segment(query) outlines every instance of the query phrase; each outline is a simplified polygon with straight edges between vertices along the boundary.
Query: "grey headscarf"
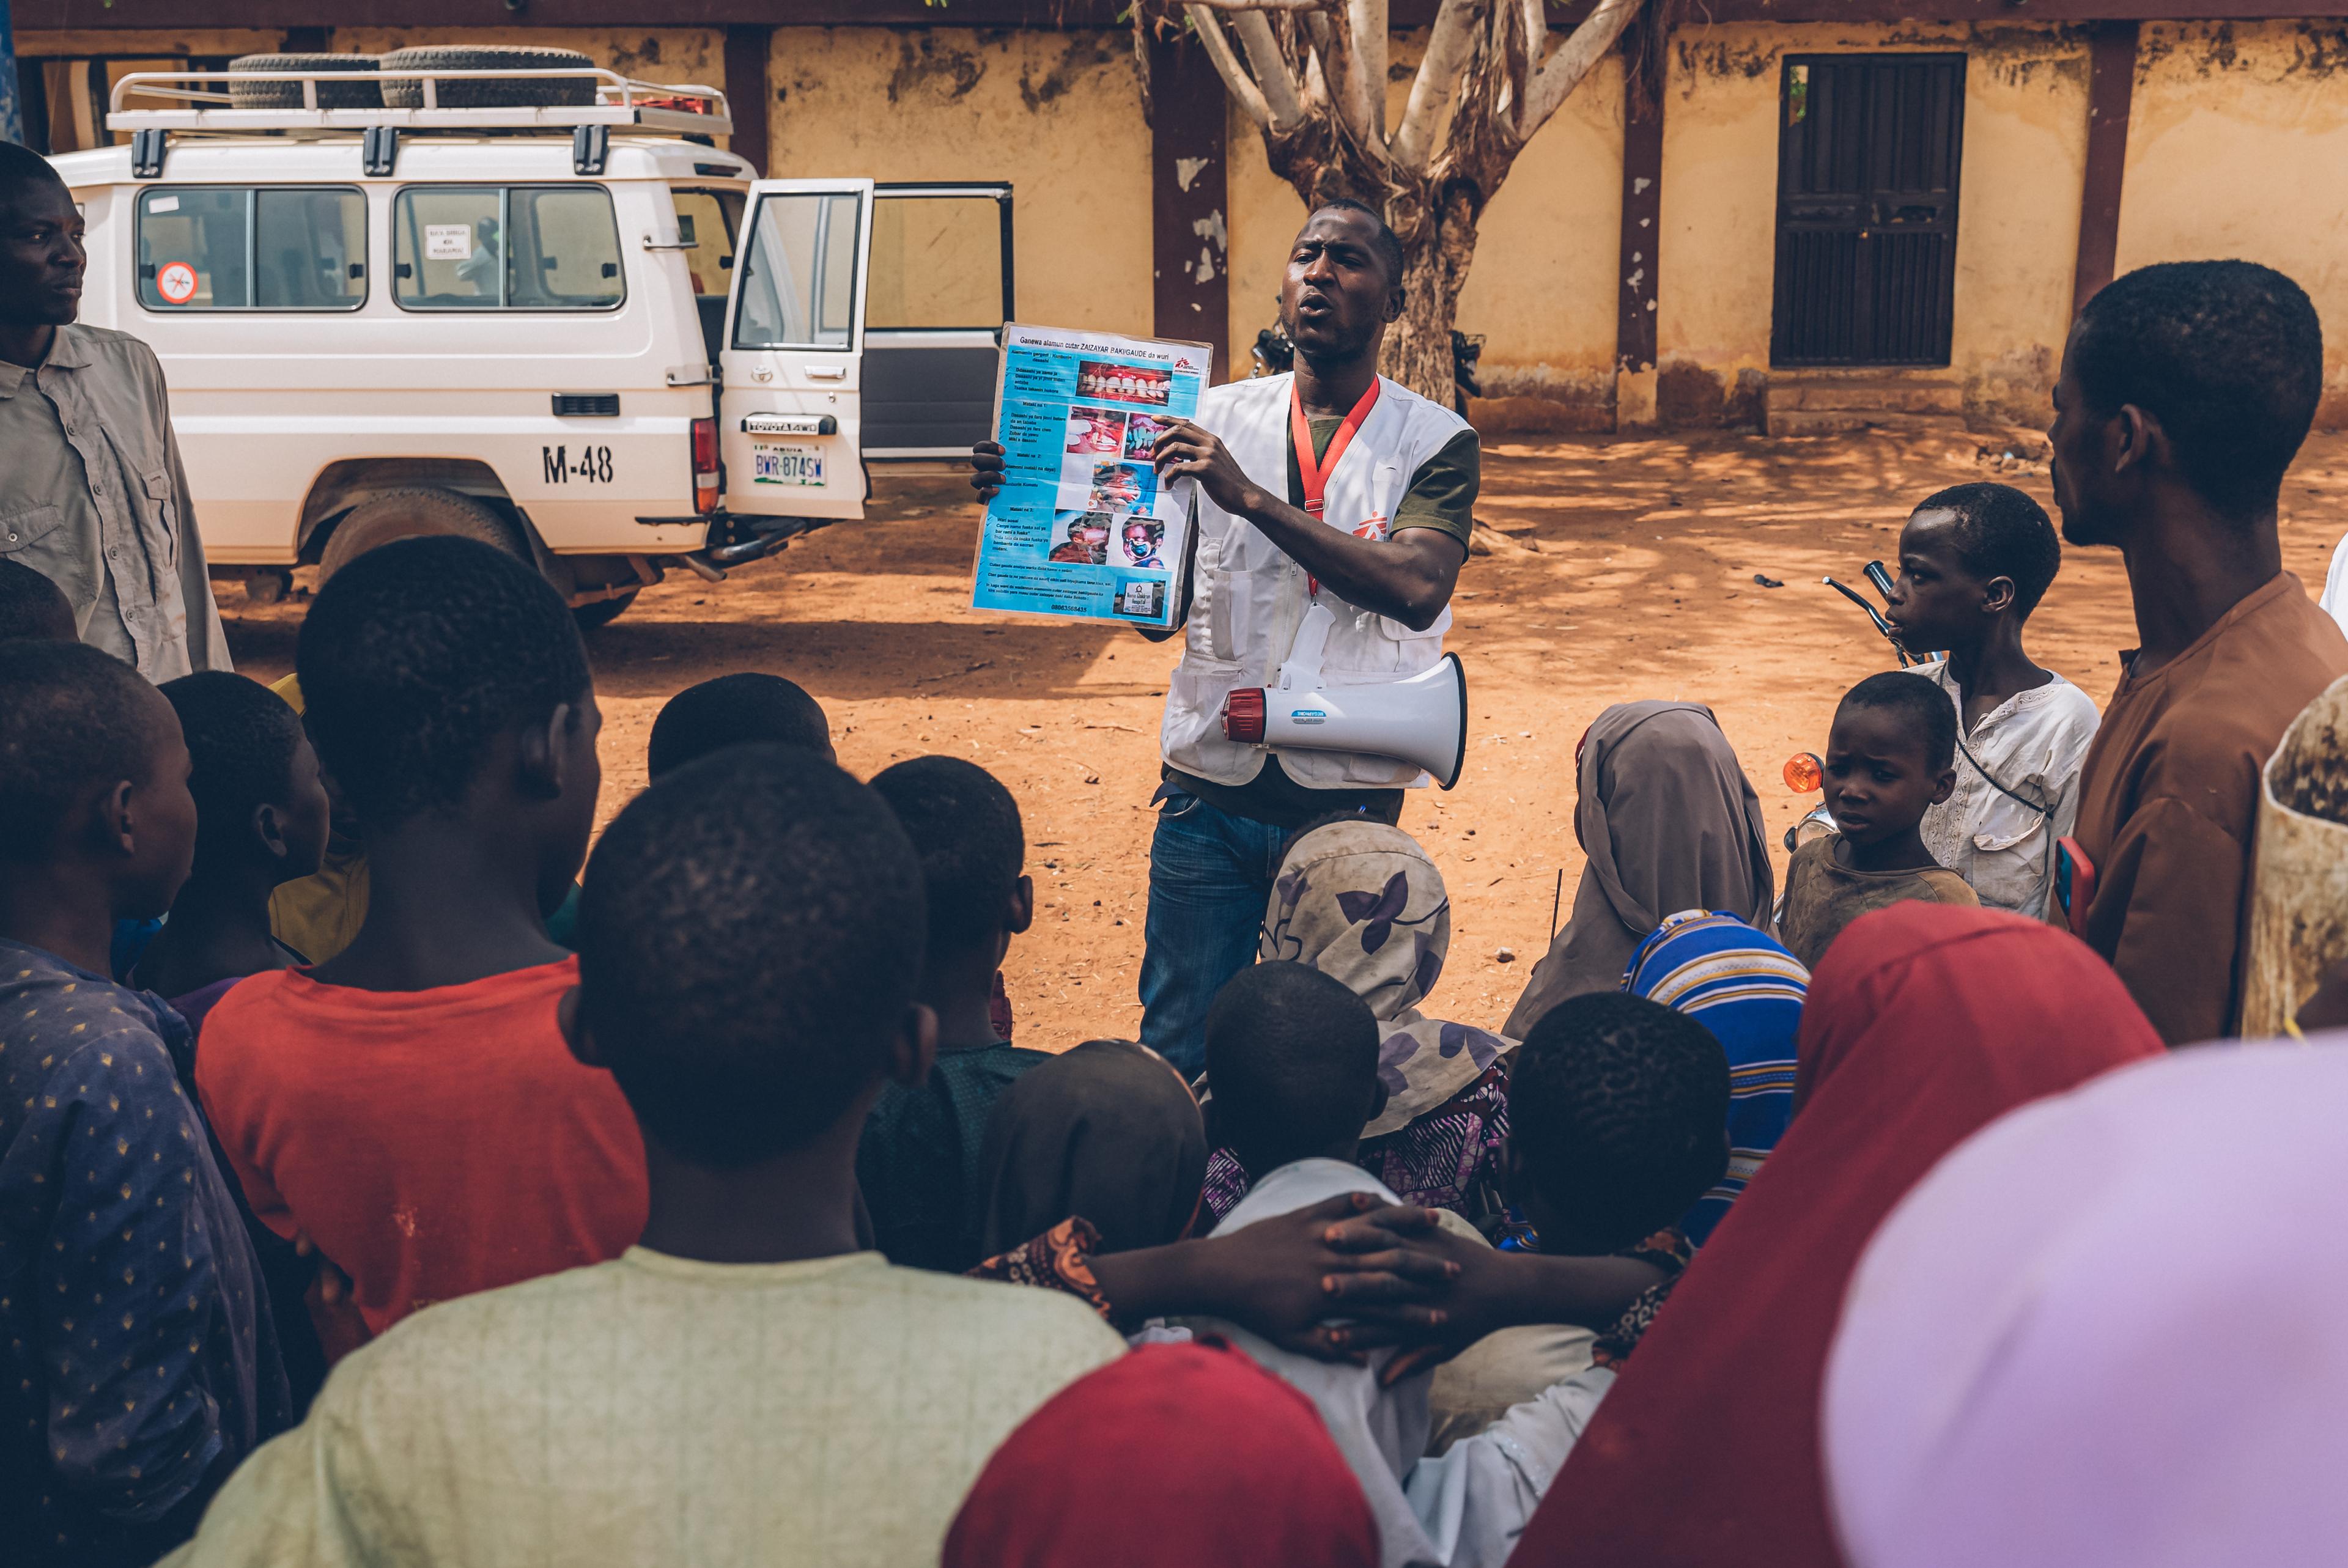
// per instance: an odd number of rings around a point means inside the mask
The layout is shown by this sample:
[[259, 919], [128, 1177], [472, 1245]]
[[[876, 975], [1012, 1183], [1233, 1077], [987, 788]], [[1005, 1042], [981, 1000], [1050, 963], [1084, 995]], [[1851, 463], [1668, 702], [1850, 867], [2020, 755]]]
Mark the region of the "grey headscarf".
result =
[[1538, 966], [1503, 1030], [1519, 1040], [1545, 1012], [1571, 996], [1616, 989], [1639, 943], [1672, 914], [1691, 909], [1726, 911], [1765, 929], [1775, 892], [1759, 799], [1710, 709], [1694, 703], [1648, 701], [1612, 705], [1591, 724], [1581, 747], [1576, 831], [1587, 859], [1570, 917]]

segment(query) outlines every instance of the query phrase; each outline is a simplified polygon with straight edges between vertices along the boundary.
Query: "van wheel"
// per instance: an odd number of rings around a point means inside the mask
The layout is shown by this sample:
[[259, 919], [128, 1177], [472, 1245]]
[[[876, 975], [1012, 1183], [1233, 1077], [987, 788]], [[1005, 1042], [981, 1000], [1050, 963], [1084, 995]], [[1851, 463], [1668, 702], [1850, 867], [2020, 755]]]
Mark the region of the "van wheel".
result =
[[[367, 55], [304, 54], [256, 54], [236, 57], [230, 62], [230, 71], [300, 71], [372, 72], [377, 70], [377, 59]], [[228, 91], [233, 108], [300, 109], [304, 102], [303, 84], [298, 81], [230, 82]], [[323, 81], [316, 84], [318, 108], [372, 108], [383, 107], [379, 84], [372, 81]]]
[[582, 632], [592, 631], [613, 621], [634, 602], [640, 590], [631, 590], [623, 595], [575, 607], [572, 613]]
[[[383, 104], [389, 108], [421, 108], [424, 103], [423, 82], [418, 77], [397, 78], [400, 70], [537, 70], [592, 67], [597, 63], [588, 55], [570, 50], [525, 47], [418, 46], [395, 50], [379, 57]], [[520, 107], [525, 106], [586, 107], [596, 102], [597, 78], [581, 77], [551, 78], [478, 78], [439, 82], [436, 88], [436, 100], [440, 108]]]
[[348, 513], [329, 537], [321, 558], [321, 585], [357, 556], [394, 540], [417, 537], [452, 536], [486, 543], [527, 562], [531, 559], [526, 541], [514, 523], [490, 504], [459, 492], [438, 487], [413, 487], [377, 492]]

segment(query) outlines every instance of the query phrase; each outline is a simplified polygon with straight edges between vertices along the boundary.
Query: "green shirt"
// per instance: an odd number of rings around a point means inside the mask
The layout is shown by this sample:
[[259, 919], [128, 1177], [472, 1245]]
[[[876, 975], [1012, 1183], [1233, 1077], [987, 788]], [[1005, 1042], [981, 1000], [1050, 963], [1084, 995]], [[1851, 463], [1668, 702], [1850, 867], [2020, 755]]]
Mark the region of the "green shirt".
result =
[[978, 1245], [982, 1200], [978, 1163], [993, 1105], [1018, 1077], [1050, 1055], [998, 1041], [991, 1046], [940, 1050], [926, 1081], [915, 1090], [889, 1082], [868, 1116], [856, 1158], [859, 1181], [873, 1225], [877, 1248], [896, 1265], [959, 1274], [983, 1261]]
[[[1391, 825], [1399, 819], [1402, 790], [1331, 790], [1306, 787], [1288, 774], [1277, 756], [1270, 756], [1257, 776], [1243, 786], [1224, 785], [1167, 767], [1162, 774], [1166, 783], [1229, 814], [1293, 829], [1328, 814], [1361, 812]], [[1394, 534], [1411, 528], [1432, 528], [1453, 537], [1465, 551], [1471, 537], [1473, 507], [1480, 486], [1480, 445], [1476, 432], [1466, 428], [1416, 469], [1390, 523]], [[1341, 423], [1341, 416], [1310, 418], [1316, 461], [1323, 458]], [[1306, 503], [1292, 437], [1287, 444], [1288, 501], [1300, 508]]]

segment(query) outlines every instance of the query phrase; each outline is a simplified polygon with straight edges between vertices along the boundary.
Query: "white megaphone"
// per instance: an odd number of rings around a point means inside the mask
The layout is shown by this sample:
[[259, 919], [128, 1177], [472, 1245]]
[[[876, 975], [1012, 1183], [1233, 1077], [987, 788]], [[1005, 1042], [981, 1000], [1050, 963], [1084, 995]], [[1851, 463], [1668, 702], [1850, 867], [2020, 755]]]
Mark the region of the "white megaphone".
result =
[[1391, 682], [1328, 688], [1322, 682], [1323, 651], [1334, 619], [1327, 606], [1315, 603], [1301, 625], [1291, 654], [1272, 686], [1235, 688], [1225, 699], [1221, 718], [1225, 736], [1233, 742], [1274, 747], [1344, 751], [1394, 758], [1423, 767], [1447, 791], [1457, 783], [1464, 764], [1468, 696], [1459, 656], [1447, 652], [1428, 671]]

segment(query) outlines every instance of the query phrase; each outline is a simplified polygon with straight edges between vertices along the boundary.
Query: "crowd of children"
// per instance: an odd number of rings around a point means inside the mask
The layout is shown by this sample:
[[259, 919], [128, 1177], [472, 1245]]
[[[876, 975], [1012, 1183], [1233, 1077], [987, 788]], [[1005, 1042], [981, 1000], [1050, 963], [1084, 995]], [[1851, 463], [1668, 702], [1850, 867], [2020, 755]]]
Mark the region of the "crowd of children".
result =
[[[2203, 1317], [2129, 1299], [2137, 1361], [2017, 1306], [2031, 1291], [2109, 1311], [2094, 1225], [2112, 1183], [2008, 1112], [2224, 1029], [2239, 954], [2140, 979], [2189, 926], [2154, 895], [2249, 828], [2210, 780], [2260, 752], [2255, 723], [2219, 712], [2257, 667], [2278, 710], [2348, 671], [2348, 641], [2263, 579], [2195, 628], [2147, 538], [2214, 571], [2255, 572], [2260, 544], [2188, 530], [2240, 498], [2208, 444], [2274, 456], [2266, 426], [2193, 403], [2121, 464], [2057, 479], [2067, 516], [2127, 548], [2147, 646], [2115, 702], [2164, 744], [2111, 781], [2094, 704], [2023, 645], [2062, 551], [2046, 512], [2011, 487], [1967, 484], [1924, 498], [1904, 531], [1890, 620], [1927, 667], [1862, 680], [1838, 705], [1820, 763], [1834, 830], [1796, 848], [1779, 893], [1754, 791], [1710, 709], [1675, 701], [1609, 706], [1577, 754], [1583, 876], [1569, 919], [1499, 1032], [1429, 1014], [1453, 933], [1443, 877], [1407, 832], [1359, 812], [1298, 825], [1282, 844], [1256, 958], [1214, 997], [1196, 1082], [1144, 1045], [1102, 1039], [1055, 1056], [1012, 1045], [1000, 968], [1035, 912], [1018, 802], [980, 766], [926, 755], [859, 782], [839, 766], [821, 707], [788, 681], [743, 672], [679, 693], [651, 732], [648, 786], [594, 839], [601, 718], [586, 651], [562, 599], [525, 562], [469, 539], [404, 539], [347, 563], [315, 596], [282, 692], [216, 671], [155, 685], [74, 636], [70, 606], [44, 579], [0, 559], [0, 1557], [13, 1564], [1161, 1563], [1416, 1565], [2023, 1561], [1997, 1511], [1936, 1470], [1948, 1443], [1982, 1474], [2089, 1476], [2074, 1500], [2032, 1492], [2041, 1539], [2069, 1541], [2122, 1490], [2199, 1472], [2139, 1430], [2134, 1468], [2076, 1460], [2106, 1436], [2075, 1406], [2071, 1450], [2035, 1437], [2054, 1405], [1983, 1369], [1994, 1361], [2175, 1420], [2143, 1388], [2231, 1314], [2216, 1277], [2257, 1270], [2311, 1302], [2339, 1270], [2302, 1261], [2312, 1222], [2230, 1252], [2201, 1233]], [[2115, 284], [2078, 329], [2061, 396], [2104, 408], [2158, 345], [2188, 295], [2206, 335], [2260, 279]], [[2281, 1070], [2247, 1053], [2194, 1082], [2286, 1116], [2337, 1064]], [[2141, 1070], [2056, 1103], [2087, 1139], [2114, 1133]], [[2113, 1173], [2207, 1157], [2186, 1114]], [[2208, 1441], [2270, 1513], [2285, 1493], [2241, 1461], [2242, 1412]], [[2149, 1218], [2115, 1242], [2146, 1276], [2169, 1233]], [[2250, 333], [2240, 362], [2271, 371], [2285, 350]], [[2040, 1472], [1998, 1456], [2017, 1433], [2044, 1450]]]

